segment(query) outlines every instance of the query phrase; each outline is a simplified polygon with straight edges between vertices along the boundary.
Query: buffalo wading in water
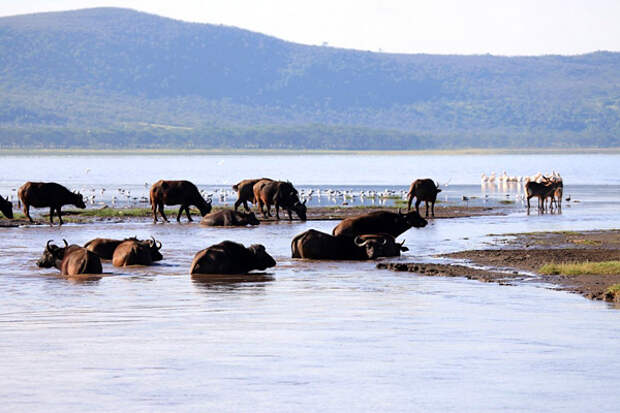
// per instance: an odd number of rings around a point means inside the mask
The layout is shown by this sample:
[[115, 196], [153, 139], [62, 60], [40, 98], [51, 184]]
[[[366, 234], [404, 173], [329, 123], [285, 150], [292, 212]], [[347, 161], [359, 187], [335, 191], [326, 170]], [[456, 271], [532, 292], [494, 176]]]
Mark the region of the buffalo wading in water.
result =
[[112, 259], [113, 266], [122, 267], [134, 265], [142, 265], [146, 266], [150, 265], [154, 262], [163, 259], [163, 257], [159, 251], [161, 247], [161, 243], [152, 238], [151, 240], [142, 241], [135, 239], [128, 239], [119, 244], [114, 251]]
[[244, 213], [228, 209], [210, 213], [204, 216], [201, 222], [201, 225], [210, 226], [236, 226], [259, 225], [260, 223], [253, 212]]
[[22, 204], [24, 213], [31, 223], [34, 222], [29, 213], [31, 207], [41, 208], [46, 207], [50, 207], [50, 224], [53, 225], [54, 211], [58, 216], [60, 225], [63, 224], [61, 208], [65, 205], [70, 204], [82, 209], [87, 208], [80, 193], [75, 193], [70, 191], [65, 187], [57, 183], [27, 182], [18, 189], [18, 196]]
[[396, 237], [413, 227], [417, 228], [421, 228], [427, 225], [427, 221], [414, 211], [403, 213], [400, 211], [397, 213], [386, 211], [377, 211], [355, 217], [346, 218], [337, 225], [331, 233], [335, 236], [346, 236], [353, 237], [366, 234], [377, 234], [386, 233]]
[[85, 248], [75, 245], [68, 245], [67, 241], [63, 239], [65, 247], [58, 247], [57, 245], [51, 244], [52, 240], [48, 241], [42, 257], [38, 260], [37, 265], [43, 268], [48, 268], [55, 267], [61, 271], [61, 275], [70, 276], [81, 274], [102, 274], [102, 266], [100, 258], [95, 254]]
[[551, 198], [551, 207], [552, 205], [553, 199], [558, 192], [561, 197], [562, 195], [563, 184], [561, 181], [557, 182], [549, 181], [548, 179], [544, 179], [541, 183], [530, 181], [526, 182], [525, 188], [528, 212], [530, 208], [530, 199], [535, 196], [538, 200], [538, 210], [544, 213], [545, 207], [545, 201], [547, 198]]
[[191, 265], [190, 272], [191, 275], [202, 274], [245, 274], [253, 270], [263, 270], [275, 266], [276, 262], [266, 251], [264, 246], [259, 244], [252, 245], [247, 248], [241, 244], [230, 241], [223, 241], [198, 252], [195, 256]]
[[407, 195], [408, 201], [407, 208], [408, 212], [411, 208], [411, 204], [414, 197], [416, 198], [415, 206], [417, 214], [419, 214], [419, 205], [423, 200], [425, 203], [425, 215], [428, 219], [429, 205], [429, 201], [431, 204], [431, 216], [434, 217], [434, 206], [436, 201], [437, 195], [441, 190], [438, 185], [432, 179], [416, 179], [411, 185]]
[[254, 196], [259, 210], [262, 212], [264, 217], [271, 217], [270, 209], [273, 204], [275, 207], [276, 217], [279, 221], [279, 211], [280, 207], [286, 210], [291, 221], [293, 210], [303, 222], [307, 219], [306, 215], [307, 209], [305, 205], [306, 201], [300, 202], [297, 191], [290, 182], [261, 180], [255, 184], [253, 188], [254, 192]]
[[0, 197], [0, 211], [6, 218], [13, 219], [13, 212], [12, 203], [1, 196]]
[[269, 178], [260, 178], [258, 179], [249, 179], [243, 180], [236, 184], [231, 187], [237, 192], [238, 198], [234, 205], [234, 210], [236, 211], [241, 203], [243, 203], [245, 209], [247, 212], [251, 211], [247, 203], [250, 202], [255, 205], [256, 203], [254, 196], [254, 191], [253, 189], [254, 185], [260, 181], [274, 181]]
[[194, 204], [199, 210], [202, 217], [211, 211], [211, 200], [206, 201], [193, 183], [183, 180], [178, 181], [170, 180], [161, 180], [152, 185], [150, 192], [150, 201], [152, 209], [154, 223], [157, 223], [157, 210], [165, 222], [169, 222], [164, 211], [164, 205], [181, 205], [177, 217], [177, 222], [180, 222], [181, 216], [184, 210], [189, 221], [193, 221], [190, 214], [189, 207]]
[[404, 246], [404, 241], [401, 243], [396, 243], [394, 237], [389, 234], [366, 234], [353, 237], [338, 237], [311, 229], [294, 237], [291, 243], [292, 258], [316, 259], [331, 260], [370, 260], [382, 257], [387, 257], [400, 256], [401, 251], [405, 251], [409, 250]]
[[157, 241], [153, 236], [150, 240], [140, 240], [136, 237], [130, 237], [122, 240], [101, 238], [96, 238], [87, 242], [84, 247], [97, 255], [102, 259], [108, 260], [112, 260], [116, 248], [122, 243], [126, 241], [136, 241], [144, 245], [150, 249], [152, 258], [152, 261], [157, 261], [163, 259], [163, 257], [159, 251], [161, 247], [161, 242]]

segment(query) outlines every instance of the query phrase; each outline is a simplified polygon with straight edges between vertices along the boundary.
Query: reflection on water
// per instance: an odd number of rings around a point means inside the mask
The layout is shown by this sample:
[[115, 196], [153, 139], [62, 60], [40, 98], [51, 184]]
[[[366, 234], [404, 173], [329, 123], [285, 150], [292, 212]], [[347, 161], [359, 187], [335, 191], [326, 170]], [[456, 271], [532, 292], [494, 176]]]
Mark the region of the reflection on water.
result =
[[[0, 228], [0, 349], [1, 355], [0, 395], [6, 411], [408, 411], [601, 411], [617, 404], [620, 362], [618, 351], [620, 312], [603, 303], [586, 300], [580, 296], [529, 285], [503, 286], [453, 278], [428, 277], [376, 270], [374, 262], [321, 262], [290, 259], [291, 237], [312, 227], [329, 233], [336, 222], [282, 222], [249, 229], [202, 227], [196, 224], [152, 224], [148, 220], [130, 223]], [[522, 207], [509, 215], [432, 221], [425, 229], [412, 229], [398, 238], [407, 240], [408, 251], [402, 259], [430, 260], [434, 254], [495, 244], [497, 237], [487, 234], [619, 227], [618, 187], [574, 186], [570, 193], [581, 202], [564, 208], [562, 215], [527, 215]], [[79, 283], [59, 277], [57, 269], [40, 270], [35, 263], [49, 238], [82, 244], [95, 237], [120, 238], [134, 235], [162, 239], [164, 261], [151, 267], [115, 268], [107, 261], [101, 279]], [[189, 275], [189, 267], [195, 252], [227, 238], [247, 245], [261, 242], [279, 264], [269, 272], [240, 280], [200, 282]], [[477, 194], [483, 203], [480, 185], [456, 187], [464, 194]]]

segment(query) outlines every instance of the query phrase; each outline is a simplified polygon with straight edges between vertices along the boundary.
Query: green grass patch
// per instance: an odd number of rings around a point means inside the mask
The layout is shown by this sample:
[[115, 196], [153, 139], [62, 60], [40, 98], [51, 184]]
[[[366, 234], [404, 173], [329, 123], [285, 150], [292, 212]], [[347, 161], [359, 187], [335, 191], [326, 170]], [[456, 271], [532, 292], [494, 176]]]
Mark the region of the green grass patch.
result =
[[604, 261], [602, 262], [587, 262], [565, 263], [549, 263], [544, 265], [539, 268], [539, 273], [546, 275], [615, 275], [620, 274], [620, 261]]

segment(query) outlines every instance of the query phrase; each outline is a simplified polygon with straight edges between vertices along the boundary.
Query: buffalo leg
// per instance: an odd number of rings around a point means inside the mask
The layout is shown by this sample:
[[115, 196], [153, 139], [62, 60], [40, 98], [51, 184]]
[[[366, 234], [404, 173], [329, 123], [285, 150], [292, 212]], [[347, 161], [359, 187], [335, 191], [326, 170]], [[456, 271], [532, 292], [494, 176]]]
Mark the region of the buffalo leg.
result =
[[53, 219], [54, 211], [54, 207], [50, 207], [50, 213], [49, 215], [50, 225], [53, 226]]
[[[238, 208], [241, 204], [242, 202], [240, 198], [236, 200], [234, 204], [234, 211], [236, 212]], [[246, 205], [244, 201], [244, 205], [246, 208], [247, 210], [247, 203]]]
[[188, 221], [192, 222], [194, 220], [191, 217], [190, 210], [189, 206], [186, 206], [185, 209], [186, 215], [188, 219]]
[[420, 199], [416, 199], [415, 208], [416, 206], [416, 211], [418, 214], [419, 216], [419, 206], [421, 202], [421, 200]]
[[433, 218], [435, 217], [434, 210], [435, 201], [432, 201], [431, 206], [431, 213]]
[[407, 211], [409, 211], [411, 208], [411, 204], [413, 200], [414, 197], [412, 195], [408, 195]]
[[279, 211], [280, 207], [279, 204], [276, 203], [275, 206], [276, 217], [279, 221], [280, 219], [279, 215]]
[[164, 210], [164, 206], [163, 202], [159, 204], [158, 205], [159, 212], [165, 222], [169, 222], [165, 214]]
[[271, 206], [267, 201], [265, 204], [266, 213], [268, 217], [272, 217], [270, 210], [271, 210]]
[[30, 223], [32, 223], [34, 222], [29, 213], [30, 206], [25, 203], [23, 205], [23, 209], [25, 216], [29, 219]]
[[152, 206], [153, 222], [153, 223], [157, 223], [157, 204], [153, 202]]
[[425, 217], [428, 218], [429, 202], [427, 201], [425, 201]]
[[64, 223], [62, 219], [62, 216], [61, 207], [59, 207], [56, 209], [57, 217], [58, 215], [60, 225], [63, 225]]
[[530, 201], [531, 197], [532, 196], [528, 195], [527, 200], [527, 208], [529, 211], [530, 207]]
[[291, 209], [287, 209], [289, 220], [290, 221], [292, 221], [292, 211]]

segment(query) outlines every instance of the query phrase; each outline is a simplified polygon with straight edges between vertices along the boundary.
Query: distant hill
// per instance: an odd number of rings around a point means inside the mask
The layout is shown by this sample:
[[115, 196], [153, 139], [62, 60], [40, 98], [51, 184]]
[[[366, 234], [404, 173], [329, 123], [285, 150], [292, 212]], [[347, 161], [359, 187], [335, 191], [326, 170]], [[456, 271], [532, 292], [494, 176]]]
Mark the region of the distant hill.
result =
[[0, 147], [52, 147], [127, 148], [158, 147], [214, 148], [395, 149], [490, 147], [620, 147], [620, 53], [600, 52], [576, 56], [514, 57], [386, 54], [296, 44], [233, 27], [188, 23], [125, 9], [99, 8], [63, 12], [34, 14], [0, 18]]

